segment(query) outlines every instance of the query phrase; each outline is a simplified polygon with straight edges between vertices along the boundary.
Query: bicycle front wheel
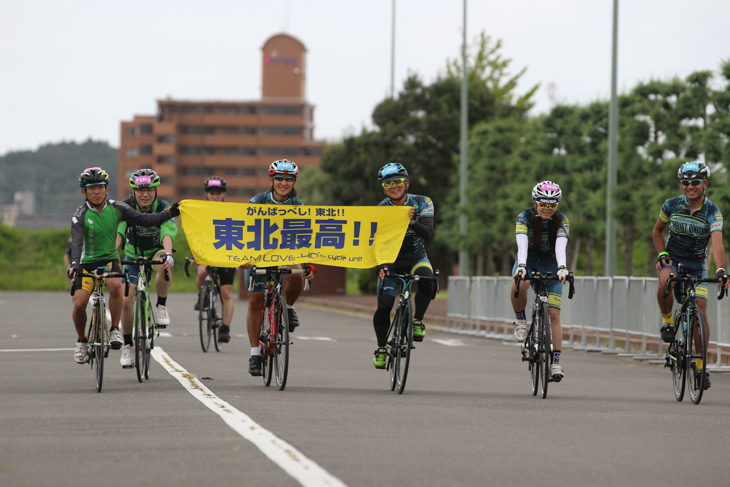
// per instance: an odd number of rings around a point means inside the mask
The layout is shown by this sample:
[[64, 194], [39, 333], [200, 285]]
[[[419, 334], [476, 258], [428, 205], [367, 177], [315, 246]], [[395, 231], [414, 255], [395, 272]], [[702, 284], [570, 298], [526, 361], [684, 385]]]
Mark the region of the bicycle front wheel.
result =
[[206, 297], [209, 295], [209, 288], [204, 286], [199, 295], [199, 329], [201, 346], [204, 352], [208, 351], [211, 337], [210, 332], [211, 328], [209, 322], [209, 315], [208, 310], [205, 306]]
[[[685, 391], [685, 377], [686, 371], [685, 348], [685, 343], [683, 339], [680, 339], [671, 344], [669, 352], [670, 367], [672, 371], [674, 391], [676, 400], [681, 402], [683, 399]], [[678, 326], [682, 326], [681, 322]]]
[[143, 358], [145, 345], [144, 341], [145, 329], [145, 316], [147, 309], [147, 298], [146, 293], [138, 291], [135, 298], [135, 309], [133, 333], [135, 334], [133, 339], [135, 351], [134, 356], [135, 367], [137, 376], [139, 383], [143, 382], [145, 371], [145, 366]]
[[541, 371], [541, 365], [540, 356], [538, 352], [540, 340], [537, 338], [540, 336], [542, 328], [541, 319], [538, 313], [533, 313], [530, 333], [527, 339], [528, 344], [526, 345], [529, 359], [529, 368], [531, 375], [531, 383], [532, 395], [535, 396], [539, 390], [540, 377]]
[[543, 399], [547, 397], [548, 384], [550, 381], [550, 374], [551, 338], [551, 325], [549, 315], [549, 309], [547, 304], [543, 303], [541, 307], [543, 330], [541, 344], [540, 348], [541, 352], [542, 374], [541, 381], [541, 390]]
[[399, 304], [396, 308], [395, 315], [390, 325], [389, 329], [387, 345], [387, 367], [390, 373], [390, 390], [394, 391], [398, 381], [399, 361], [400, 355], [398, 349], [398, 344], [400, 340], [401, 329], [398, 324], [402, 321], [401, 317], [403, 313], [402, 308]]
[[212, 335], [215, 351], [220, 352], [221, 346], [218, 339], [220, 327], [222, 324], [223, 307], [222, 300], [219, 289], [216, 288], [211, 291], [211, 296], [212, 326]]
[[288, 315], [285, 302], [282, 297], [276, 304], [276, 335], [274, 351], [274, 365], [277, 385], [279, 390], [283, 390], [286, 384], [288, 372], [289, 350], [289, 340]]
[[148, 381], [150, 377], [151, 361], [151, 351], [154, 346], [154, 336], [156, 332], [154, 317], [154, 313], [151, 302], [147, 298], [147, 309], [144, 334], [144, 347], [143, 351], [144, 369], [144, 378]]
[[[695, 308], [692, 312], [690, 319], [690, 327], [688, 331], [686, 355], [687, 359], [686, 381], [691, 400], [695, 404], [699, 404], [703, 394], [706, 374], [707, 344], [703, 317], [699, 309]], [[699, 342], [695, 338], [695, 331], [697, 331], [699, 338]], [[702, 362], [701, 367], [697, 367], [699, 360]]]
[[92, 315], [93, 323], [93, 343], [95, 366], [96, 390], [100, 393], [102, 389], [103, 381], [105, 346], [105, 331], [104, 320], [105, 310], [103, 309], [103, 305], [97, 305]]
[[413, 336], [412, 313], [410, 303], [406, 302], [405, 308], [401, 316], [401, 321], [398, 325], [401, 329], [398, 348], [400, 352], [396, 360], [396, 365], [398, 378], [396, 386], [396, 390], [400, 394], [404, 392], [408, 372], [411, 350], [413, 347]]
[[263, 318], [259, 343], [262, 350], [262, 377], [265, 386], [270, 386], [273, 375], [273, 351], [275, 336], [272, 331], [274, 328], [271, 321], [274, 320], [275, 314], [273, 310], [273, 305], [269, 304], [264, 307]]

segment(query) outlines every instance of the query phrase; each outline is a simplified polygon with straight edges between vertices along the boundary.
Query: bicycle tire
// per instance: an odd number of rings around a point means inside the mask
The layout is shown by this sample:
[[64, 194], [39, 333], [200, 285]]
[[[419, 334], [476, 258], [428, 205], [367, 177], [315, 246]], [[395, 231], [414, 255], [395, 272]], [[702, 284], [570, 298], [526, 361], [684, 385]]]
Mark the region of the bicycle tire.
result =
[[284, 390], [287, 380], [288, 374], [289, 352], [289, 332], [288, 315], [285, 301], [282, 295], [277, 301], [276, 308], [276, 340], [274, 350], [274, 366], [277, 385], [279, 390]]
[[143, 357], [144, 359], [144, 369], [145, 371], [144, 376], [145, 380], [149, 380], [152, 360], [151, 355], [151, 351], [154, 346], [154, 336], [156, 331], [155, 324], [155, 315], [151, 303], [148, 298], [147, 303], [147, 314], [145, 336], [145, 340], [144, 341], [145, 345]]
[[399, 303], [396, 309], [394, 317], [390, 324], [387, 345], [387, 353], [388, 367], [390, 374], [390, 390], [394, 392], [398, 379], [399, 357], [397, 342], [398, 344], [400, 332], [398, 324], [401, 320], [402, 312], [402, 307]]
[[548, 304], [544, 303], [541, 306], [541, 311], [543, 315], [542, 322], [542, 330], [541, 359], [542, 365], [541, 388], [542, 397], [543, 399], [547, 397], [548, 384], [550, 381], [550, 366], [551, 344], [551, 324], [549, 314]]
[[202, 350], [207, 353], [209, 348], [210, 342], [208, 311], [205, 307], [205, 299], [210, 289], [205, 285], [200, 292], [199, 301], [199, 325], [200, 341]]
[[105, 351], [104, 348], [104, 325], [103, 320], [105, 312], [102, 305], [95, 305], [95, 310], [92, 316], [94, 322], [93, 327], [93, 334], [94, 338], [93, 343], [95, 359], [95, 367], [96, 389], [99, 394], [101, 392], [103, 384], [104, 360]]
[[[690, 327], [688, 328], [687, 349], [688, 358], [686, 374], [687, 384], [692, 403], [696, 405], [700, 403], [704, 390], [707, 356], [706, 352], [707, 346], [707, 342], [705, 336], [704, 319], [699, 309], [695, 308], [692, 312], [690, 319]], [[702, 350], [696, 353], [692, 348], [698, 348], [694, 336], [694, 331], [696, 327], [699, 335]], [[698, 358], [702, 360], [702, 366], [700, 370], [695, 370], [696, 360], [691, 360]]]
[[220, 327], [222, 324], [223, 309], [222, 298], [220, 294], [220, 290], [216, 287], [211, 290], [211, 298], [212, 322], [212, 336], [215, 350], [220, 353], [221, 349], [221, 345], [218, 339]]
[[541, 333], [542, 327], [538, 313], [533, 311], [531, 328], [530, 332], [528, 354], [529, 352], [529, 364], [531, 375], [531, 381], [532, 395], [536, 396], [539, 389], [541, 370], [541, 365], [540, 356], [538, 352], [539, 348], [539, 341], [538, 337]]
[[[686, 360], [685, 359], [685, 340], [682, 338], [673, 342], [674, 348], [674, 358], [671, 354], [672, 349], [670, 345], [669, 359], [671, 366], [675, 399], [680, 402], [683, 400], [685, 389]], [[683, 329], [682, 319], [675, 329]]]
[[143, 324], [144, 322], [144, 313], [146, 310], [146, 296], [144, 292], [138, 291], [135, 298], [135, 304], [134, 325], [133, 329], [134, 335], [133, 340], [135, 349], [134, 358], [136, 373], [139, 383], [143, 382], [145, 372], [143, 355], [145, 346], [143, 337], [145, 333]]
[[412, 311], [410, 302], [406, 302], [405, 310], [402, 315], [401, 328], [401, 334], [400, 357], [397, 365], [399, 370], [398, 375], [398, 381], [396, 385], [396, 390], [398, 394], [402, 394], [405, 388], [409, 367], [410, 357], [413, 346], [413, 336]]
[[265, 386], [270, 386], [272, 380], [274, 363], [273, 365], [272, 342], [275, 338], [271, 336], [271, 331], [272, 329], [270, 319], [271, 321], [273, 304], [267, 304], [264, 308], [261, 332], [260, 345], [262, 349], [262, 377]]

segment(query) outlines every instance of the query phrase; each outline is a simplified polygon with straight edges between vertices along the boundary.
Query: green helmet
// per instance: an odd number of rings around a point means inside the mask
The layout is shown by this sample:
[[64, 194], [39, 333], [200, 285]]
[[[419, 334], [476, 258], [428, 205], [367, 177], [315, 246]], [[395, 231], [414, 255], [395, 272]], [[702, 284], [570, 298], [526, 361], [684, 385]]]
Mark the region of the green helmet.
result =
[[160, 178], [156, 172], [150, 169], [141, 169], [134, 172], [129, 181], [131, 188], [135, 189], [146, 188], [157, 188], [160, 184]]

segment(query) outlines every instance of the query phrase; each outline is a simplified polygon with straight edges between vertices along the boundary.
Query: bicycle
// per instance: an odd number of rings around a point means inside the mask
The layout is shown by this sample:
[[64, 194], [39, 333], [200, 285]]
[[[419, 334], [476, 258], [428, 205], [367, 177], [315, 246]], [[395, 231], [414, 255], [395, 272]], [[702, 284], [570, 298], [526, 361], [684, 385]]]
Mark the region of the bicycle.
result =
[[[91, 271], [83, 272], [82, 278], [92, 278], [94, 282], [90, 298], [92, 302], [92, 313], [86, 337], [88, 342], [88, 362], [95, 371], [96, 387], [97, 392], [101, 393], [103, 382], [104, 358], [108, 357], [110, 346], [108, 331], [105, 324], [106, 308], [103, 292], [104, 280], [110, 278], [119, 278], [126, 277], [122, 274], [112, 274], [110, 266], [103, 266]], [[74, 296], [76, 289], [75, 284], [78, 272], [74, 271], [72, 278], [71, 296]], [[128, 284], [125, 289], [125, 297], [128, 293]]]
[[[212, 338], [215, 350], [220, 353], [221, 347], [218, 337], [219, 328], [222, 323], [223, 311], [223, 305], [220, 290], [220, 279], [217, 267], [206, 266], [206, 277], [203, 285], [200, 290], [198, 304], [200, 341], [202, 350], [207, 353]], [[193, 259], [186, 257], [184, 268], [186, 276], [190, 277], [188, 267]]]
[[[671, 282], [679, 283], [680, 289], [674, 293], [678, 298], [680, 308], [674, 315], [675, 340], [671, 342], [667, 350], [665, 360], [665, 366], [672, 370], [675, 397], [678, 402], [683, 400], [686, 384], [693, 404], [699, 404], [703, 395], [706, 377], [707, 347], [704, 319], [701, 312], [697, 306], [695, 284], [717, 282], [723, 283], [721, 279], [711, 279], [688, 275], [683, 264], [679, 263], [677, 270], [677, 276], [671, 271], [667, 280], [667, 286], [662, 298], [669, 296]], [[718, 300], [722, 299], [726, 293], [726, 289], [721, 285]], [[700, 369], [696, 369], [697, 359], [701, 359], [702, 365]], [[681, 333], [678, 338], [675, 333], [681, 329]]]
[[[122, 265], [134, 265], [139, 267], [137, 288], [135, 296], [133, 330], [133, 336], [135, 351], [134, 366], [136, 370], [138, 381], [150, 380], [151, 352], [154, 347], [154, 340], [159, 334], [157, 320], [149, 295], [148, 283], [151, 277], [152, 265], [161, 265], [165, 263], [164, 259], [158, 261], [138, 256], [136, 259], [121, 261]], [[125, 268], [124, 273], [128, 288], [130, 277], [129, 269]], [[169, 281], [169, 273], [165, 269], [165, 279]]]
[[[283, 276], [291, 274], [298, 275], [304, 274], [304, 269], [292, 269], [273, 267], [258, 269], [255, 265], [250, 268], [248, 292], [252, 292], [254, 288], [254, 275], [265, 275], [267, 283], [265, 291], [263, 315], [259, 344], [262, 354], [262, 373], [264, 385], [268, 387], [271, 383], [273, 371], [279, 391], [283, 390], [286, 384], [288, 372], [289, 352], [289, 328], [287, 308], [282, 289]], [[308, 290], [310, 280], [305, 280], [304, 290]]]
[[[529, 277], [536, 294], [532, 312], [532, 321], [529, 333], [521, 347], [522, 361], [528, 362], [528, 369], [531, 374], [532, 395], [536, 395], [540, 391], [543, 399], [547, 397], [548, 383], [554, 381], [558, 383], [560, 379], [552, 380], [550, 373], [550, 366], [552, 347], [552, 334], [548, 303], [547, 281], [560, 281], [560, 278], [549, 273], [543, 274], [533, 271]], [[574, 294], [574, 274], [570, 271], [566, 279], [569, 283], [569, 300]], [[515, 297], [519, 296], [520, 281], [523, 279], [518, 274], [515, 278]]]
[[[430, 277], [410, 274], [389, 274], [386, 266], [383, 269], [387, 277], [398, 280], [400, 290], [393, 320], [391, 321], [388, 332], [386, 370], [390, 370], [390, 385], [391, 391], [396, 390], [400, 394], [404, 392], [409, 366], [411, 350], [415, 348], [413, 344], [413, 316], [411, 300], [411, 288], [414, 282], [422, 280], [429, 280], [436, 283], [430, 299], [434, 299], [439, 290], [439, 270], [434, 271], [434, 276]], [[380, 286], [378, 296], [382, 295], [384, 286]]]

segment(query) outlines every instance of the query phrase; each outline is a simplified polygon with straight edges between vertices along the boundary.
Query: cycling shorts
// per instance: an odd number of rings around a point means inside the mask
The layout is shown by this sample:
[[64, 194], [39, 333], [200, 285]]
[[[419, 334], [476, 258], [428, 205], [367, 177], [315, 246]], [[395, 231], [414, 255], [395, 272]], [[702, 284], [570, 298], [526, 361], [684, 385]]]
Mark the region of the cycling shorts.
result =
[[[86, 264], [82, 264], [83, 273], [88, 273], [91, 271], [95, 270], [99, 267], [111, 266], [112, 273], [120, 273], [122, 272], [118, 258], [106, 263], [101, 262]], [[79, 275], [74, 282], [74, 289], [82, 289], [90, 294], [93, 290], [94, 283], [94, 279], [89, 277], [83, 278]]]
[[[158, 247], [153, 249], [141, 251], [141, 255], [145, 258], [155, 260], [159, 260], [159, 256], [164, 253], [165, 253], [164, 249]], [[125, 265], [123, 269], [129, 269], [130, 280], [130, 284], [137, 286], [138, 282], [139, 266], [135, 265]], [[126, 260], [132, 260], [139, 256], [133, 253], [131, 253], [126, 256]], [[125, 283], [126, 282], [126, 278], [123, 278], [122, 282]], [[154, 271], [155, 267], [156, 266], [152, 266]]]
[[[533, 272], [537, 272], [544, 274], [550, 272], [553, 276], [557, 275], [558, 265], [556, 260], [550, 259], [551, 260], [538, 259], [532, 260], [528, 258], [527, 264], [526, 264], [528, 276]], [[548, 301], [548, 306], [560, 310], [562, 298], [563, 284], [558, 281], [553, 280], [547, 281]], [[517, 269], [519, 263], [515, 262], [512, 271], [513, 276]]]
[[[429, 269], [433, 272], [432, 266], [426, 254], [419, 254], [410, 259], [398, 260], [393, 264], [387, 265], [389, 272], [400, 274], [406, 273], [414, 275], [419, 268], [425, 267]], [[383, 288], [382, 295], [397, 297], [400, 291], [400, 280], [390, 278], [386, 276], [383, 281], [378, 280], [377, 288], [379, 293], [381, 284]]]
[[[708, 277], [707, 270], [705, 265], [705, 261], [687, 261], [670, 254], [669, 256], [672, 263], [671, 265], [661, 265], [660, 272], [668, 268], [672, 270], [677, 276], [677, 266], [679, 263], [683, 264], [688, 274], [694, 276], [701, 276], [703, 279]], [[708, 294], [708, 288], [707, 283], [698, 283], [695, 285], [696, 297], [699, 299], [707, 300]], [[679, 301], [681, 294], [678, 295], [680, 289], [676, 286], [674, 286], [675, 292], [675, 296]]]
[[219, 278], [219, 282], [221, 286], [226, 285], [233, 285], [236, 271], [236, 268], [218, 267], [217, 270]]

